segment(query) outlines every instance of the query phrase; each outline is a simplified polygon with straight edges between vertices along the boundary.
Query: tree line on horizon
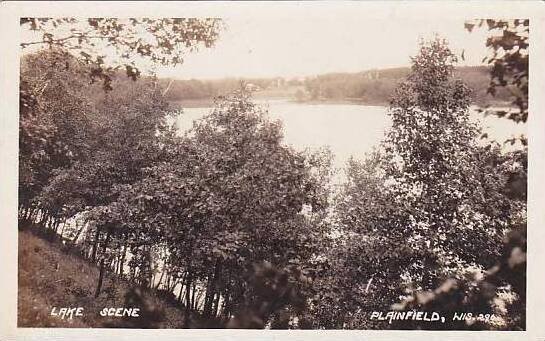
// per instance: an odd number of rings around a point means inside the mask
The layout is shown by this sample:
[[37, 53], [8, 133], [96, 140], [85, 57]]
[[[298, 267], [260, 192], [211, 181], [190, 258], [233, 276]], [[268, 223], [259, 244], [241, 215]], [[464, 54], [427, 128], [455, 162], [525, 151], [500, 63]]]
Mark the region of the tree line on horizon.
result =
[[[287, 98], [299, 102], [328, 101], [345, 101], [373, 105], [388, 105], [392, 93], [396, 87], [410, 72], [410, 67], [371, 70], [357, 73], [335, 73], [291, 79], [282, 77], [266, 78], [231, 78], [212, 80], [203, 80], [195, 79], [183, 80], [168, 78], [160, 79], [160, 83], [167, 89], [165, 97], [170, 101], [175, 102], [193, 101], [198, 100], [211, 102], [212, 99], [218, 96], [230, 93], [240, 88], [241, 83], [253, 86], [257, 96], [280, 98]], [[468, 66], [458, 67], [453, 75], [462, 79], [472, 90], [472, 104], [483, 107], [491, 105], [504, 105], [509, 102], [510, 94], [508, 89], [499, 88], [494, 96], [490, 96], [488, 88], [491, 66]]]

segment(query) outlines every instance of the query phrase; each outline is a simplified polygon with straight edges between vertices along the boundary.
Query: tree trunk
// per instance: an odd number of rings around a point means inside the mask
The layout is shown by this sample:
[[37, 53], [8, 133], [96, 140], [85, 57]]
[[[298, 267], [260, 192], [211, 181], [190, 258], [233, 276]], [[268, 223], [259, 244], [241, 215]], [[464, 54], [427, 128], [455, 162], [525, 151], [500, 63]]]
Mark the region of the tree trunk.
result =
[[92, 254], [92, 258], [91, 258], [93, 263], [96, 263], [96, 258], [98, 245], [98, 241], [100, 236], [100, 229], [97, 227], [95, 234], [95, 238], [93, 243]]
[[230, 295], [226, 293], [223, 304], [223, 309], [222, 313], [224, 317], [226, 319], [230, 317]]
[[104, 275], [105, 271], [105, 261], [107, 244], [108, 244], [110, 236], [110, 231], [108, 231], [106, 237], [105, 241], [103, 245], [102, 256], [101, 255], [100, 268], [99, 277], [96, 290], [95, 293], [95, 299], [99, 296], [103, 282]]
[[194, 281], [192, 291], [192, 300], [191, 298], [192, 304], [192, 309], [195, 311], [197, 308], [196, 295], [197, 287], [196, 289], [196, 284]]
[[217, 259], [215, 263], [213, 276], [209, 280], [209, 284], [207, 288], [205, 299], [204, 314], [205, 317], [209, 317], [211, 314], [212, 310], [212, 306], [215, 294], [216, 287], [216, 283], [218, 279], [221, 269], [221, 263], [219, 259]]
[[63, 238], [63, 236], [64, 230], [66, 225], [66, 221], [63, 221], [63, 224], [61, 229], [60, 236], [61, 242]]
[[127, 247], [127, 241], [128, 237], [129, 236], [125, 235], [124, 242], [123, 250], [119, 272], [120, 277], [122, 277], [124, 273], [124, 267], [126, 255]]
[[105, 271], [104, 266], [104, 258], [102, 258], [100, 262], [100, 268], [98, 281], [94, 297], [97, 298], [100, 294], [101, 288], [103, 283], [104, 271]]
[[45, 212], [43, 210], [41, 213], [40, 222], [39, 220], [39, 225], [45, 227], [45, 223], [47, 216]]
[[180, 282], [181, 286], [180, 288], [179, 299], [178, 299], [181, 303], [183, 298], [183, 297], [182, 293], [184, 288], [184, 286], [186, 279], [186, 273], [184, 273], [184, 274], [181, 281]]
[[166, 281], [165, 288], [167, 291], [172, 291], [171, 286], [171, 276], [170, 272], [167, 272], [167, 277]]
[[180, 302], [181, 302], [182, 298], [183, 285], [183, 281], [182, 284], [180, 288], [180, 292], [179, 290], [177, 301]]
[[164, 276], [164, 268], [163, 271], [162, 270], [161, 275], [157, 284], [155, 287], [156, 290], [159, 289], [160, 286]]
[[189, 322], [190, 317], [191, 303], [191, 289], [190, 291], [192, 278], [191, 274], [189, 269], [186, 282], [185, 301], [185, 305], [184, 324], [184, 328], [190, 328], [190, 320]]
[[217, 293], [216, 294], [216, 298], [214, 304], [213, 310], [214, 314], [213, 316], [214, 318], [218, 316], [219, 304], [220, 299], [221, 295], [219, 292]]
[[[85, 227], [85, 223], [84, 222], [81, 226], [81, 227], [77, 232], [72, 241], [72, 244], [76, 244], [77, 240]], [[76, 228], [80, 227], [79, 226], [79, 222], [80, 221], [76, 222]]]
[[30, 216], [30, 219], [29, 219], [31, 223], [34, 223], [36, 219], [38, 214], [38, 210], [37, 209], [33, 209]]

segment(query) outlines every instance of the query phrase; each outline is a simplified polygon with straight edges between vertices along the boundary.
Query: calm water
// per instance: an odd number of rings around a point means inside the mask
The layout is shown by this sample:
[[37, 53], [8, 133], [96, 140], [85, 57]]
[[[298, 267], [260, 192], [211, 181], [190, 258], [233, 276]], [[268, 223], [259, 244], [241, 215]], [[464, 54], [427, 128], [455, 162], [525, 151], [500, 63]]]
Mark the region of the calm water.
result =
[[[269, 109], [269, 118], [283, 122], [285, 142], [299, 149], [311, 148], [315, 149], [325, 146], [329, 146], [335, 156], [334, 165], [339, 168], [344, 166], [350, 156], [361, 158], [380, 143], [391, 124], [386, 107], [345, 104], [304, 104], [285, 101], [268, 101], [259, 103]], [[509, 120], [490, 116], [483, 118], [482, 114], [474, 113], [473, 116], [475, 120], [492, 139], [502, 142], [514, 135], [525, 133], [525, 125], [518, 125]], [[183, 108], [184, 113], [177, 120], [178, 127], [182, 130], [186, 130], [192, 127], [193, 121], [199, 119], [211, 110], [210, 108]]]

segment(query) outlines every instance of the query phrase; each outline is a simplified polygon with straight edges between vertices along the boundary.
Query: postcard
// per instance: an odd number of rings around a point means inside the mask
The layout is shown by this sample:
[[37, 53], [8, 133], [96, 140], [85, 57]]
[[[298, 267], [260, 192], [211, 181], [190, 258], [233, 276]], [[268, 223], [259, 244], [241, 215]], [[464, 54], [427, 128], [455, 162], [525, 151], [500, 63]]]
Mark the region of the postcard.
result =
[[2, 340], [189, 339], [316, 339], [335, 338], [395, 340], [425, 339], [545, 340], [543, 287], [545, 130], [544, 79], [545, 5], [541, 2], [311, 2], [6, 2], [2, 3], [2, 165]]

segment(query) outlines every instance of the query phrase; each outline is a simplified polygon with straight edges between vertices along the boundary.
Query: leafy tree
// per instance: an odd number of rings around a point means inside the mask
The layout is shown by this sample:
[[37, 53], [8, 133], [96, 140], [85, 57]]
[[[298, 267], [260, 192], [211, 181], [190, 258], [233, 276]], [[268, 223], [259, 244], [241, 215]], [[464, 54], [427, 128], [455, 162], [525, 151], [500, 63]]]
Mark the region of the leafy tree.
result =
[[[56, 230], [60, 223], [78, 213], [89, 211], [92, 207], [101, 207], [115, 200], [122, 186], [140, 180], [143, 176], [143, 170], [161, 158], [162, 137], [170, 134], [166, 123], [167, 105], [161, 90], [153, 79], [147, 78], [137, 82], [119, 79], [114, 80], [115, 89], [106, 93], [96, 84], [90, 84], [82, 71], [88, 67], [63, 50], [51, 49], [28, 55], [23, 61], [22, 74], [25, 84], [32, 84], [31, 93], [36, 93], [29, 105], [24, 107], [21, 117], [21, 159], [20, 203], [22, 216], [32, 221], [35, 214], [41, 215], [41, 223], [47, 223]], [[118, 245], [126, 252], [125, 235], [111, 232], [112, 227], [104, 227], [98, 224], [91, 224], [86, 230], [90, 251], [92, 261], [100, 260], [103, 275], [105, 263], [113, 259], [107, 251], [108, 244]], [[25, 105], [28, 97], [24, 91], [22, 98]]]
[[[426, 236], [423, 241], [434, 252], [442, 253], [447, 250], [452, 252], [454, 257], [463, 262], [487, 265], [498, 253], [498, 242], [506, 225], [505, 219], [509, 212], [509, 202], [500, 196], [491, 201], [487, 197], [492, 193], [500, 193], [505, 180], [502, 172], [495, 171], [486, 165], [498, 165], [502, 163], [490, 159], [499, 158], [499, 147], [477, 145], [478, 130], [469, 122], [469, 93], [467, 87], [458, 80], [450, 81], [453, 68], [454, 56], [443, 42], [437, 40], [423, 47], [420, 55], [413, 60], [413, 72], [408, 79], [408, 84], [401, 85], [394, 97], [391, 110], [393, 125], [386, 142], [386, 150], [397, 160], [389, 165], [389, 171], [396, 185], [393, 190], [412, 208], [410, 214], [418, 226], [415, 230], [423, 230], [421, 236]], [[488, 210], [491, 204], [497, 210]]]
[[82, 69], [75, 59], [63, 51], [55, 49], [25, 56], [22, 60], [21, 71], [19, 161], [20, 177], [19, 185], [20, 201], [21, 208], [25, 210], [28, 217], [36, 205], [33, 200], [47, 184], [56, 169], [68, 167], [76, 160], [88, 152], [86, 132], [90, 129], [90, 118], [94, 109], [91, 102], [84, 91], [87, 82], [79, 73]]
[[[364, 162], [350, 161], [347, 170], [348, 181], [342, 188], [336, 203], [336, 215], [340, 233], [337, 249], [327, 255], [333, 270], [326, 276], [328, 285], [344, 288], [338, 293], [324, 290], [321, 321], [337, 327], [345, 325], [367, 328], [385, 327], [369, 321], [368, 311], [388, 309], [389, 305], [405, 295], [438, 287], [442, 280], [451, 276], [462, 277], [472, 268], [483, 269], [492, 265], [499, 258], [504, 230], [517, 219], [521, 206], [512, 201], [505, 190], [511, 169], [518, 164], [510, 157], [502, 154], [498, 145], [479, 146], [479, 131], [469, 120], [470, 91], [463, 82], [453, 79], [455, 57], [444, 42], [438, 39], [421, 46], [420, 53], [412, 59], [412, 67], [406, 81], [400, 84], [393, 95], [390, 112], [393, 123], [381, 148]], [[328, 304], [340, 310], [327, 309]]]
[[21, 47], [42, 46], [61, 48], [68, 51], [82, 61], [91, 66], [88, 72], [91, 81], [102, 80], [104, 89], [111, 90], [112, 75], [114, 71], [119, 70], [125, 71], [130, 78], [135, 79], [139, 77], [142, 69], [148, 69], [152, 64], [169, 65], [182, 64], [186, 53], [197, 50], [201, 46], [212, 47], [217, 39], [221, 29], [221, 20], [216, 18], [164, 18], [160, 19], [138, 18], [121, 19], [117, 18], [90, 18], [83, 20], [72, 18], [22, 18], [20, 22], [22, 27], [33, 33], [37, 40], [21, 42]]
[[496, 95], [498, 88], [507, 88], [511, 94], [513, 99], [513, 103], [520, 111], [514, 112], [502, 110], [492, 110], [488, 112], [496, 115], [502, 117], [506, 116], [510, 119], [516, 122], [526, 122], [528, 115], [529, 47], [529, 19], [523, 19], [505, 20], [485, 19], [481, 19], [465, 22], [465, 28], [470, 32], [477, 27], [481, 27], [485, 25], [492, 35], [487, 39], [486, 45], [490, 50], [490, 55], [482, 60], [491, 65], [490, 80], [488, 91], [491, 95]]
[[[512, 200], [513, 209], [506, 229], [508, 232], [503, 244], [501, 255], [482, 277], [457, 279], [450, 278], [435, 289], [421, 295], [413, 295], [393, 307], [400, 310], [411, 309], [435, 310], [439, 306], [448, 311], [493, 313], [500, 317], [502, 321], [494, 323], [478, 322], [473, 324], [462, 321], [455, 327], [459, 329], [492, 329], [525, 330], [526, 322], [526, 227], [527, 143], [526, 137], [520, 136], [524, 148], [506, 154], [499, 158], [495, 157], [491, 165], [495, 169], [499, 164], [507, 178], [496, 195], [503, 194]], [[483, 59], [493, 65], [491, 72], [491, 79], [488, 91], [494, 95], [498, 88], [508, 88], [514, 97], [513, 103], [519, 108], [518, 112], [499, 110], [482, 110], [518, 122], [526, 122], [528, 115], [528, 46], [529, 20], [496, 20], [488, 19], [467, 22], [465, 26], [470, 31], [485, 24], [492, 33], [486, 44], [491, 50], [491, 55]], [[503, 312], [497, 310], [498, 290], [510, 288], [511, 299], [504, 303], [506, 308]], [[404, 328], [415, 328], [411, 323], [400, 323], [393, 327]]]
[[[225, 318], [247, 311], [258, 294], [250, 279], [254, 266], [266, 260], [274, 268], [290, 276], [294, 282], [311, 269], [311, 260], [318, 252], [325, 229], [314, 223], [324, 216], [328, 193], [323, 184], [327, 179], [328, 159], [327, 154], [308, 155], [297, 152], [282, 144], [281, 124], [267, 120], [265, 113], [244, 95], [236, 97], [220, 100], [213, 112], [197, 123], [192, 131], [165, 144], [165, 152], [168, 157], [146, 169], [146, 177], [137, 183], [125, 185], [118, 199], [107, 206], [96, 208], [98, 226], [117, 226], [117, 231], [125, 231], [133, 254], [147, 254], [154, 245], [167, 251], [164, 262], [174, 280], [181, 284], [188, 323], [193, 310], [200, 310], [210, 318], [221, 316]], [[278, 307], [274, 305], [261, 319], [272, 318]], [[135, 265], [143, 271], [148, 265], [141, 263]], [[202, 292], [204, 296], [199, 301], [197, 292]]]
[[383, 310], [388, 303], [396, 300], [403, 292], [400, 284], [402, 277], [411, 266], [426, 256], [421, 248], [412, 248], [407, 242], [408, 231], [400, 226], [408, 226], [409, 220], [399, 212], [405, 207], [385, 186], [387, 178], [380, 167], [383, 155], [376, 153], [363, 162], [350, 160], [346, 169], [347, 181], [342, 187], [335, 201], [335, 220], [338, 231], [332, 247], [324, 253], [327, 260], [319, 278], [315, 283], [316, 294], [313, 298], [313, 310], [309, 321], [313, 327], [370, 329], [378, 327], [370, 322], [367, 312], [374, 310]]
[[501, 207], [496, 214], [486, 214], [486, 201], [487, 185], [496, 183], [486, 178], [492, 175], [481, 173], [482, 150], [477, 146], [478, 131], [469, 120], [470, 91], [461, 81], [451, 79], [455, 57], [443, 41], [436, 40], [427, 45], [423, 45], [418, 56], [413, 59], [412, 72], [405, 83], [401, 84], [394, 94], [390, 111], [393, 123], [387, 137], [385, 148], [391, 159], [385, 170], [391, 182], [391, 190], [397, 202], [407, 208], [402, 213], [409, 224], [398, 225], [408, 244], [413, 248], [428, 251], [424, 263], [420, 264], [424, 270], [423, 278], [417, 279], [417, 288], [434, 288], [437, 277], [441, 275], [441, 268], [478, 264], [486, 265], [498, 255], [499, 244], [505, 224], [502, 219], [508, 207]]
[[[96, 87], [85, 85], [89, 76], [92, 82], [98, 79], [103, 80], [103, 89], [110, 90], [121, 68], [134, 80], [138, 77], [142, 68], [149, 69], [152, 64], [173, 65], [182, 63], [184, 54], [195, 50], [201, 46], [211, 47], [217, 38], [221, 27], [219, 19], [201, 19], [187, 18], [141, 19], [93, 18], [82, 20], [71, 18], [21, 18], [21, 26], [31, 31], [37, 40], [20, 43], [23, 49], [33, 46], [50, 48], [23, 57], [22, 64], [20, 97], [21, 101], [20, 140], [20, 212], [22, 218], [30, 219], [38, 213], [36, 206], [32, 201], [48, 183], [54, 171], [72, 166], [75, 161], [84, 162], [86, 156], [95, 155], [100, 159], [96, 146], [104, 146], [114, 131], [118, 138], [124, 134], [111, 128], [118, 108], [125, 107], [125, 118], [116, 121], [134, 125], [139, 116], [144, 119], [139, 124], [153, 130], [157, 128], [157, 124], [142, 125], [145, 120], [144, 114], [151, 115], [150, 121], [155, 121], [165, 114], [165, 103], [155, 81], [152, 89], [146, 84], [140, 97], [114, 95], [100, 100]], [[53, 197], [48, 204], [41, 203], [42, 217], [50, 217], [52, 212], [44, 212], [45, 206], [60, 207]], [[75, 167], [74, 172], [94, 172], [91, 168]], [[100, 135], [99, 126], [90, 127], [91, 123], [103, 123], [104, 134]], [[118, 155], [142, 155], [128, 152], [124, 149]], [[122, 144], [115, 142], [109, 145], [118, 149]], [[61, 174], [65, 181], [76, 178]], [[58, 195], [57, 188], [51, 189], [50, 194]], [[78, 185], [72, 181], [70, 186], [73, 191]], [[79, 200], [74, 206], [80, 207], [85, 204]], [[140, 86], [128, 86], [133, 92]], [[133, 139], [132, 145], [144, 142]], [[134, 172], [134, 165], [126, 171]], [[130, 106], [133, 113], [126, 113]], [[145, 65], [136, 65], [139, 60]], [[133, 112], [139, 109], [140, 114]], [[146, 95], [153, 94], [154, 98]]]

